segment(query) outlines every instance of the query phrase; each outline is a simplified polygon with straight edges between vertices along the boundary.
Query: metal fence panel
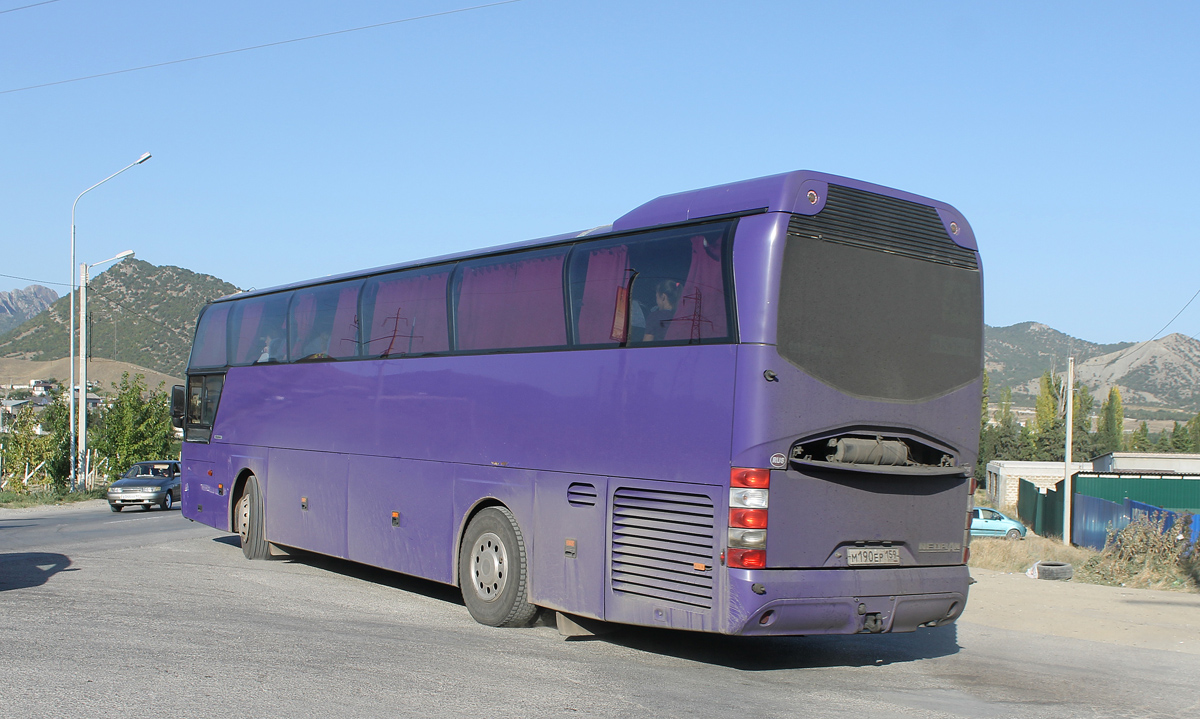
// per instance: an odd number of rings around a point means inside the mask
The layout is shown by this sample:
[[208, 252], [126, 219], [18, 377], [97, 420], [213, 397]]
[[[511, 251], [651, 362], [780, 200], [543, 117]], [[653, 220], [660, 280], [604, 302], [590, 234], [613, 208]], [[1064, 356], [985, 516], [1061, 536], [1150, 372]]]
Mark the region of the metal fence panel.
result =
[[1158, 507], [1179, 511], [1200, 512], [1200, 478], [1189, 477], [1144, 475], [1140, 476], [1118, 475], [1103, 476], [1096, 473], [1077, 473], [1075, 477], [1075, 491], [1081, 494], [1120, 503], [1126, 498]]

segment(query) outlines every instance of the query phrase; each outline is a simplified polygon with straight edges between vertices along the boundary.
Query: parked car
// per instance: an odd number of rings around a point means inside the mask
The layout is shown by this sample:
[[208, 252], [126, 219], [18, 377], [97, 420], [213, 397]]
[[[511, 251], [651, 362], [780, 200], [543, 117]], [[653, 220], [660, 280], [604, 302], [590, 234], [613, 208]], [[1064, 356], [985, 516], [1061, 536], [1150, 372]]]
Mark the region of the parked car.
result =
[[106, 495], [112, 512], [120, 512], [125, 506], [140, 506], [147, 510], [156, 505], [165, 510], [171, 509], [180, 496], [180, 466], [178, 461], [170, 460], [137, 462], [119, 479], [111, 484]]
[[1009, 539], [1025, 539], [1027, 529], [1021, 522], [1011, 519], [1000, 512], [990, 508], [978, 507], [973, 509], [970, 532], [972, 536], [1005, 537]]

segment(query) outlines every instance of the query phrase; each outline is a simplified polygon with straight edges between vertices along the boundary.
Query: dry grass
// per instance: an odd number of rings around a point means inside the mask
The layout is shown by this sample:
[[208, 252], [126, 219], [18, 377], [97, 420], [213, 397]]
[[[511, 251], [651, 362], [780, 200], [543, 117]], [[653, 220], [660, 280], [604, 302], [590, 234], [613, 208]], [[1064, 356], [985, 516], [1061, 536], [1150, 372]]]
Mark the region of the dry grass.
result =
[[981, 537], [972, 538], [970, 546], [971, 554], [968, 566], [1007, 572], [1024, 572], [1038, 561], [1066, 562], [1078, 567], [1100, 554], [1090, 549], [1064, 545], [1061, 539], [1052, 539], [1040, 537], [1030, 533], [1025, 540], [1008, 540], [1003, 538]]
[[1164, 515], [1155, 513], [1149, 516], [1139, 517], [1117, 533], [1110, 530], [1104, 551], [1076, 569], [1076, 577], [1091, 583], [1157, 589], [1200, 591], [1200, 549], [1191, 543], [1190, 523], [1195, 519], [1185, 514], [1180, 527], [1166, 528]]

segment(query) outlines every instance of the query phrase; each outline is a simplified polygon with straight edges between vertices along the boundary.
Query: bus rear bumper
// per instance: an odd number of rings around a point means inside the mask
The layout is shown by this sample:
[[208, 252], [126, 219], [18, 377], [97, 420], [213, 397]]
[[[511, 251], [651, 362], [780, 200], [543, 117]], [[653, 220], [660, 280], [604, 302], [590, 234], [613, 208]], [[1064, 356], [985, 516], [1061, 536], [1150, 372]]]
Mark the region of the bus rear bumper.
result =
[[949, 624], [957, 619], [965, 608], [970, 578], [966, 566], [881, 569], [759, 570], [730, 570], [730, 633], [744, 635], [799, 635], [913, 632], [919, 627]]

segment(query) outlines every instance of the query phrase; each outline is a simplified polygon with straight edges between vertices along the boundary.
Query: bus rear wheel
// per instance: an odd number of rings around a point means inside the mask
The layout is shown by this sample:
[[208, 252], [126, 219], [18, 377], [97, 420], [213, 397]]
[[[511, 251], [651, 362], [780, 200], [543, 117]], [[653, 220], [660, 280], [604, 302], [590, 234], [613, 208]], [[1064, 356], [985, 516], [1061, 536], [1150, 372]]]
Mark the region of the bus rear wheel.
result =
[[482, 624], [499, 627], [517, 627], [528, 626], [538, 614], [538, 607], [527, 601], [527, 555], [521, 532], [515, 518], [507, 508], [498, 506], [483, 509], [469, 522], [459, 554], [459, 578], [463, 599], [472, 617]]
[[262, 495], [256, 478], [252, 474], [246, 481], [242, 495], [236, 507], [235, 519], [243, 553], [246, 558], [252, 560], [268, 558], [269, 551], [263, 527], [263, 517], [264, 513]]

